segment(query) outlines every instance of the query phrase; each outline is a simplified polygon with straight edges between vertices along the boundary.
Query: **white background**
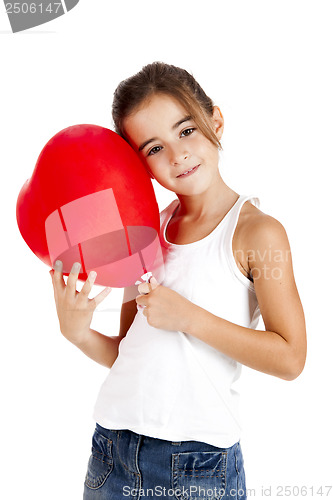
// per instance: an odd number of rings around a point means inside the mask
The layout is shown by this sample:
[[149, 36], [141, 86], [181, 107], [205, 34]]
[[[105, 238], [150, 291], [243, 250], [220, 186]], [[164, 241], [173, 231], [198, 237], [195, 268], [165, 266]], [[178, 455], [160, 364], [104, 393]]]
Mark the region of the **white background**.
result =
[[[292, 251], [296, 281], [305, 312], [308, 338], [308, 354], [306, 367], [298, 380], [287, 382], [244, 367], [241, 380], [243, 434], [242, 443], [250, 498], [278, 497], [277, 487], [281, 485], [283, 498], [286, 486], [307, 487], [307, 498], [319, 498], [316, 489], [333, 483], [331, 450], [332, 444], [332, 296], [331, 281], [332, 235], [331, 172], [333, 165], [332, 140], [333, 135], [332, 10], [330, 1], [194, 1], [181, 2], [82, 0], [73, 10], [52, 22], [26, 32], [12, 34], [3, 6], [0, 14], [1, 86], [0, 99], [1, 141], [1, 224], [3, 228], [1, 248], [1, 469], [2, 476], [1, 497], [7, 500], [30, 497], [36, 500], [81, 499], [93, 428], [92, 411], [99, 388], [108, 371], [87, 358], [63, 338], [59, 330], [49, 269], [29, 250], [18, 230], [15, 213], [17, 196], [24, 182], [30, 177], [41, 148], [59, 130], [78, 123], [93, 123], [110, 128], [113, 90], [120, 81], [138, 71], [146, 63], [159, 60], [187, 68], [220, 107], [225, 117], [221, 174], [226, 183], [239, 194], [256, 194], [261, 199], [261, 210], [279, 220], [287, 230]], [[106, 334], [118, 334], [118, 313], [101, 310], [120, 307], [122, 290], [113, 290], [93, 319], [92, 327]], [[176, 197], [153, 182], [160, 210]], [[301, 491], [294, 489], [294, 497], [301, 497]], [[258, 329], [265, 329], [261, 320]]]

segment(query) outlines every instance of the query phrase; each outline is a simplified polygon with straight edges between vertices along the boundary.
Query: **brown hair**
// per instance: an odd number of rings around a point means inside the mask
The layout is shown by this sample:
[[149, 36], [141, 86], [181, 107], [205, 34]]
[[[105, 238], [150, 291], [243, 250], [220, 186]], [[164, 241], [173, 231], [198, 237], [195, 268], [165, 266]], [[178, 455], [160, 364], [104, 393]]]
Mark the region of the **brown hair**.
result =
[[213, 102], [206, 94], [191, 74], [184, 69], [158, 61], [145, 66], [136, 74], [120, 82], [114, 93], [114, 97], [112, 107], [112, 115], [115, 131], [126, 140], [123, 128], [123, 123], [126, 118], [147, 99], [158, 93], [166, 94], [177, 99], [180, 104], [187, 110], [204, 136], [212, 142], [219, 149], [223, 149], [217, 137], [212, 128], [209, 119], [213, 113]]

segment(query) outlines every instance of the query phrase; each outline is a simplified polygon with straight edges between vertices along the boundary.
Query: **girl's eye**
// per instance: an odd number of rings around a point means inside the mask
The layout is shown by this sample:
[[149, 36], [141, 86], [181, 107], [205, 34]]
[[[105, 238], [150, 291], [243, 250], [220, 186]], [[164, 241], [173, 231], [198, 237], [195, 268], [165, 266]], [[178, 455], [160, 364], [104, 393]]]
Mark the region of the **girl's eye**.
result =
[[191, 135], [195, 129], [193, 126], [192, 128], [188, 128], [183, 131], [182, 131], [180, 135], [183, 136], [181, 135], [187, 136]]
[[[192, 134], [196, 129], [195, 127], [191, 127], [184, 130], [180, 133], [180, 137], [186, 137]], [[147, 156], [155, 155], [155, 154], [159, 152], [162, 148], [161, 146], [156, 146], [152, 148], [151, 148], [147, 154]]]
[[156, 146], [154, 147], [148, 152], [147, 156], [153, 155], [157, 153], [159, 150], [160, 152], [161, 147], [160, 146]]

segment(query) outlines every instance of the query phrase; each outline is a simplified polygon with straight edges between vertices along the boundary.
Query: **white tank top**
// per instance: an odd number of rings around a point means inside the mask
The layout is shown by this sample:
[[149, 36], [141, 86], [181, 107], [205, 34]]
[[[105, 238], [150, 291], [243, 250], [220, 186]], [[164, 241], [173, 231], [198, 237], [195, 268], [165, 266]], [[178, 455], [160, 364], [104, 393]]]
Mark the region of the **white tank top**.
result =
[[[101, 388], [94, 410], [94, 418], [102, 427], [113, 429], [128, 429], [143, 435], [171, 441], [200, 441], [219, 447], [230, 447], [241, 438], [241, 427], [239, 409], [239, 393], [231, 386], [240, 376], [241, 364], [200, 340], [183, 332], [158, 329], [149, 325], [140, 307], [130, 328], [119, 346], [119, 354]], [[181, 245], [171, 243], [166, 240], [166, 227], [179, 203], [178, 198], [161, 212], [161, 228], [160, 237], [164, 262], [164, 276], [155, 275], [157, 281], [181, 294], [189, 300], [215, 315], [242, 326], [255, 329], [259, 320], [260, 312], [253, 283], [241, 273], [234, 259], [232, 248], [232, 240], [242, 206], [248, 200], [259, 208], [259, 199], [252, 196], [240, 195], [236, 202], [215, 229], [204, 238], [192, 243]]]

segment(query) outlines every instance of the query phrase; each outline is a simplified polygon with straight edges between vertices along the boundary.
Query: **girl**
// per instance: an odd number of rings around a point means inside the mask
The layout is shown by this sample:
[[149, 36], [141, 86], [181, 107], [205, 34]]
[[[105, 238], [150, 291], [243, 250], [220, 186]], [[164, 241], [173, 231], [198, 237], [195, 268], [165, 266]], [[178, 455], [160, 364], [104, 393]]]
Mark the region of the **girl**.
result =
[[[149, 282], [124, 290], [119, 336], [107, 337], [91, 329], [90, 325], [94, 309], [108, 294], [107, 288], [93, 299], [87, 299], [95, 278], [91, 272], [80, 293], [75, 290], [80, 265], [74, 265], [65, 286], [60, 263], [51, 271], [61, 332], [88, 356], [111, 369], [101, 389], [95, 408], [96, 429], [84, 487], [84, 500], [132, 498], [246, 498], [245, 474], [240, 439], [238, 394], [231, 385], [238, 379], [242, 365], [288, 380], [293, 380], [303, 371], [306, 355], [306, 333], [304, 315], [294, 279], [288, 237], [280, 222], [259, 210], [259, 198], [239, 194], [224, 183], [218, 168], [224, 122], [222, 113], [187, 71], [171, 65], [157, 62], [146, 66], [137, 74], [120, 83], [114, 94], [113, 115], [115, 129], [140, 155], [151, 177], [178, 197], [161, 212], [161, 241], [165, 268], [157, 271]], [[266, 331], [255, 330], [261, 313]]]

